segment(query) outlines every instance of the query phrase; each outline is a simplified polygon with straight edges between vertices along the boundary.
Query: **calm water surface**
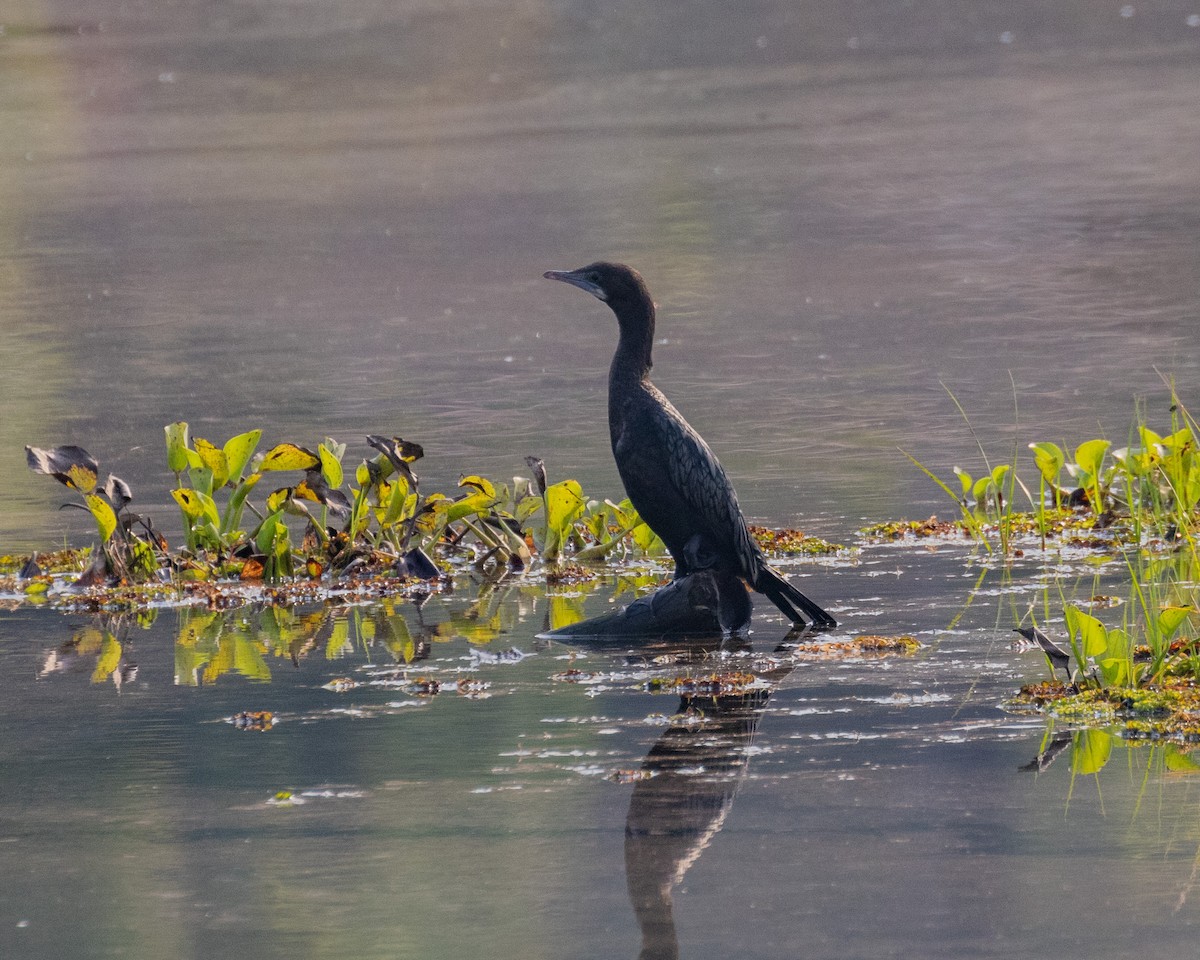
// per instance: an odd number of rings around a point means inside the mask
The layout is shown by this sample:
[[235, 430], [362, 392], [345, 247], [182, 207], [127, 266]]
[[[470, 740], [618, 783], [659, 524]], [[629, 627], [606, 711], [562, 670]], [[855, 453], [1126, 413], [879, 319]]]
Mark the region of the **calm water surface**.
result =
[[[784, 625], [763, 613], [749, 645], [694, 663], [663, 666], [668, 647], [631, 654], [548, 645], [534, 637], [554, 614], [544, 588], [511, 586], [485, 598], [433, 597], [422, 608], [163, 613], [148, 627], [40, 611], [13, 612], [0, 621], [4, 782], [0, 797], [0, 933], [7, 957], [223, 957], [248, 950], [266, 957], [765, 957], [1126, 957], [1151, 945], [1157, 957], [1188, 957], [1195, 948], [1200, 786], [1177, 748], [1130, 747], [1104, 733], [1080, 734], [998, 709], [1019, 682], [1044, 674], [1040, 655], [1011, 649], [1010, 607], [1030, 600], [993, 570], [980, 581], [959, 548], [920, 555], [873, 547], [853, 567], [793, 570], [805, 582], [859, 597], [834, 609], [858, 629], [916, 633], [926, 647], [912, 658], [817, 660], [775, 650]], [[752, 668], [771, 681], [754, 699], [691, 702], [704, 716], [688, 718], [677, 694], [647, 692], [648, 680]], [[237, 730], [227, 719], [244, 710], [273, 710], [278, 722], [267, 732]], [[611, 603], [611, 584], [588, 591], [583, 612], [597, 613]], [[441, 679], [442, 693], [422, 696], [413, 683]], [[406, 668], [400, 655], [411, 642], [418, 659]]]
[[[462, 472], [512, 476], [531, 452], [599, 497], [619, 494], [603, 422], [605, 372], [616, 329], [602, 305], [539, 278], [544, 270], [611, 256], [639, 266], [661, 304], [655, 379], [721, 454], [752, 517], [849, 541], [862, 521], [947, 510], [899, 446], [944, 475], [1035, 440], [1125, 439], [1137, 403], [1165, 427], [1170, 376], [1194, 410], [1200, 296], [1200, 9], [1192, 3], [857, 4], [826, 10], [786, 4], [396, 3], [183, 5], [15, 0], [0, 33], [0, 553], [87, 539], [89, 521], [24, 465], [23, 444], [81, 443], [132, 485], [141, 508], [170, 528], [161, 426], [178, 418], [215, 441], [258, 425], [270, 441], [347, 440], [353, 462], [367, 433], [400, 434], [423, 443], [428, 488], [450, 488]], [[1101, 744], [1068, 745], [1043, 774], [1019, 771], [1043, 749], [1044, 724], [1001, 713], [1000, 700], [1044, 666], [1007, 640], [1035, 577], [973, 590], [979, 571], [954, 551], [926, 556], [877, 549], [852, 568], [798, 568], [851, 631], [914, 632], [930, 645], [918, 658], [846, 664], [790, 660], [765, 703], [737, 705], [694, 731], [666, 725], [679, 702], [635, 690], [639, 677], [582, 685], [555, 680], [569, 652], [537, 643], [550, 606], [538, 590], [505, 594], [484, 615], [508, 631], [485, 647], [537, 653], [516, 663], [479, 661], [470, 640], [472, 591], [400, 613], [430, 675], [479, 677], [492, 696], [420, 698], [378, 683], [335, 694], [332, 678], [379, 679], [408, 649], [321, 622], [295, 655], [264, 623], [219, 625], [226, 643], [191, 641], [181, 614], [165, 612], [148, 628], [24, 610], [1, 618], [0, 956], [123, 956], [604, 957], [647, 956], [746, 957], [1195, 956], [1196, 794], [1176, 756], [1116, 745], [1099, 778], [1086, 773]], [[121, 686], [89, 682], [114, 642], [138, 673]], [[268, 733], [238, 732], [221, 719], [266, 708], [284, 719]], [[592, 651], [581, 663], [596, 671], [633, 669], [617, 656]], [[783, 626], [767, 617], [752, 640], [767, 655]], [[304, 804], [270, 804], [277, 791], [313, 792]], [[619, 784], [645, 763], [657, 777]]]

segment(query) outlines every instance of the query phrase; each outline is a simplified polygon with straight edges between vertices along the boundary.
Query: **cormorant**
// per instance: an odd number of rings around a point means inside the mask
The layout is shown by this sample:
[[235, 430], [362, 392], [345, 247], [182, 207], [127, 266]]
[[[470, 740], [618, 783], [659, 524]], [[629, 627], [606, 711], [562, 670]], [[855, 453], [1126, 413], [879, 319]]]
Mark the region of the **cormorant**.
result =
[[[836, 620], [772, 569], [750, 532], [726, 472], [707, 444], [649, 379], [655, 324], [655, 307], [640, 273], [623, 264], [597, 262], [573, 271], [548, 271], [543, 276], [579, 287], [606, 303], [618, 318], [620, 338], [609, 372], [609, 421], [612, 450], [629, 499], [640, 516], [663, 541], [676, 563], [675, 579], [699, 570], [713, 570], [724, 579], [740, 578], [768, 597], [794, 624], [804, 624], [804, 613], [818, 630], [836, 627]], [[749, 603], [732, 601], [730, 617], [742, 621], [722, 625], [737, 630], [749, 621]]]

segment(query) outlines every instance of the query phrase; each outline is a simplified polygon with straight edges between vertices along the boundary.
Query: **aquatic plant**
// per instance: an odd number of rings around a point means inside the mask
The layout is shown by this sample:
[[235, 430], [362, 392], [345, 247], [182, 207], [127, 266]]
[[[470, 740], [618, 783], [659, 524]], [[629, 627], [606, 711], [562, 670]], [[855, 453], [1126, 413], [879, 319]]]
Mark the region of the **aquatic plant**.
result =
[[[327, 437], [313, 449], [287, 441], [260, 452], [261, 429], [242, 432], [219, 444], [191, 435], [188, 423], [180, 421], [164, 427], [167, 466], [176, 478], [171, 494], [180, 511], [183, 546], [172, 552], [149, 520], [127, 510], [133, 495], [125, 482], [111, 475], [100, 484], [98, 462], [82, 447], [26, 448], [30, 467], [81, 493], [81, 506], [94, 516], [100, 540], [85, 583], [92, 586], [170, 585], [260, 582], [283, 584], [294, 579], [340, 584], [340, 591], [353, 590], [365, 577], [382, 576], [397, 581], [434, 580], [465, 564], [494, 580], [538, 565], [553, 580], [562, 565], [651, 559], [664, 553], [663, 544], [628, 503], [588, 498], [575, 479], [548, 483], [544, 461], [527, 457], [531, 475], [499, 483], [477, 474], [463, 475], [456, 495], [423, 492], [413, 466], [425, 455], [421, 445], [398, 437], [366, 436], [371, 451], [353, 471], [344, 468], [347, 446]], [[837, 547], [791, 530], [767, 547], [782, 553], [827, 552]], [[210, 603], [236, 602], [228, 588], [209, 597]], [[43, 569], [30, 562], [20, 571], [28, 580]]]
[[150, 576], [157, 565], [156, 549], [161, 550], [164, 542], [147, 519], [126, 510], [133, 497], [127, 482], [111, 474], [101, 484], [99, 462], [81, 447], [68, 445], [47, 450], [26, 445], [27, 463], [35, 472], [51, 476], [67, 487], [79, 493], [83, 503], [69, 503], [62, 506], [82, 508], [89, 512], [96, 523], [99, 541], [94, 560], [84, 575], [91, 581], [101, 582], [107, 577], [139, 579]]

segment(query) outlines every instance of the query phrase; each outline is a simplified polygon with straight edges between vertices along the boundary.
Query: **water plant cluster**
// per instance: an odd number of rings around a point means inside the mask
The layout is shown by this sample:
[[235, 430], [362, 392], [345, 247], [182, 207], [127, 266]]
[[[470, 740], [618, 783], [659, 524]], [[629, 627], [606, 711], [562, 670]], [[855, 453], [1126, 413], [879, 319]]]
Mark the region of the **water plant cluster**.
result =
[[[373, 575], [401, 581], [432, 581], [460, 565], [498, 577], [538, 565], [552, 580], [580, 576], [584, 565], [610, 560], [647, 561], [664, 555], [663, 543], [638, 516], [629, 501], [589, 499], [575, 479], [549, 483], [544, 461], [528, 456], [529, 475], [498, 483], [476, 474], [463, 475], [454, 495], [423, 492], [413, 465], [423, 457], [422, 445], [398, 437], [368, 436], [366, 442], [372, 453], [351, 470], [345, 466], [347, 446], [327, 437], [313, 449], [287, 441], [260, 452], [261, 429], [231, 437], [221, 445], [191, 435], [186, 421], [165, 426], [166, 462], [177, 481], [170, 494], [179, 508], [183, 543], [173, 550], [153, 519], [131, 509], [135, 496], [122, 478], [103, 474], [98, 461], [82, 447], [25, 448], [32, 470], [53, 477], [79, 496], [71, 505], [91, 513], [99, 536], [78, 584], [110, 587], [239, 581], [284, 584], [302, 581], [346, 584]], [[776, 553], [835, 552], [837, 546], [790, 531], [761, 531]], [[45, 568], [35, 560], [22, 571], [28, 580]]]
[[1198, 589], [1200, 585], [1200, 458], [1197, 423], [1173, 393], [1168, 428], [1160, 433], [1139, 416], [1125, 445], [1118, 447], [1106, 438], [1090, 438], [1072, 448], [1045, 440], [1028, 443], [1035, 479], [1019, 475], [1025, 466], [1015, 454], [1010, 463], [986, 464], [979, 477], [955, 466], [953, 480], [943, 480], [914, 460], [955, 502], [959, 514], [953, 523], [935, 520], [881, 525], [866, 532], [888, 540], [907, 536], [966, 537], [1002, 566], [1038, 550], [1046, 558], [1070, 549], [1090, 552], [1094, 564], [1117, 564], [1124, 569], [1129, 595], [1119, 598], [1092, 592], [1082, 599], [1069, 594], [1064, 577], [1056, 576], [1040, 608], [1017, 613], [1021, 631], [1043, 649], [1051, 675], [1062, 668], [1067, 680], [1027, 688], [1017, 700], [1075, 722], [1083, 717], [1112, 718], [1112, 712], [1095, 713], [1094, 703], [1116, 704], [1117, 714], [1131, 721], [1130, 732], [1145, 732], [1149, 722], [1159, 731], [1200, 733], [1200, 713], [1194, 713], [1194, 697], [1178, 695], [1200, 683], [1200, 637], [1197, 630]]

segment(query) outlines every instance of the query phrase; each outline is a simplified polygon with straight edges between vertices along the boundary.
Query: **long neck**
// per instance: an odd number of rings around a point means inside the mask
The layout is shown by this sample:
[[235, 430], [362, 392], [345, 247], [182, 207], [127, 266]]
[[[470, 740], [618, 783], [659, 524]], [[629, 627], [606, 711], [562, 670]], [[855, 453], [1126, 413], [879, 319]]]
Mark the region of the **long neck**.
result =
[[655, 312], [653, 302], [646, 300], [635, 304], [622, 304], [615, 310], [620, 328], [619, 342], [610, 368], [610, 383], [620, 381], [640, 381], [647, 378], [652, 365], [652, 350], [655, 326]]

